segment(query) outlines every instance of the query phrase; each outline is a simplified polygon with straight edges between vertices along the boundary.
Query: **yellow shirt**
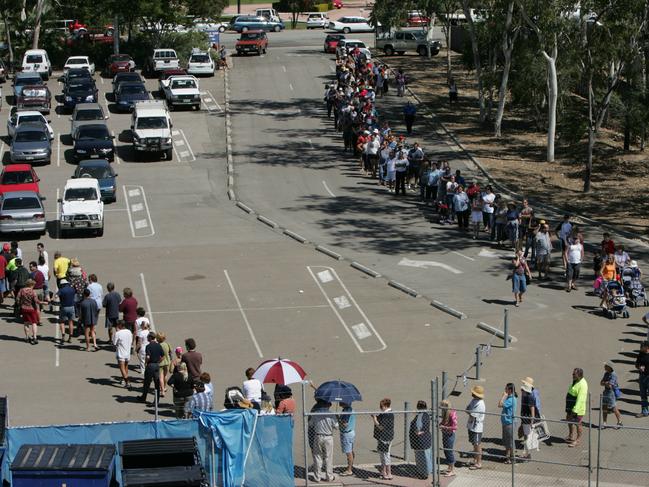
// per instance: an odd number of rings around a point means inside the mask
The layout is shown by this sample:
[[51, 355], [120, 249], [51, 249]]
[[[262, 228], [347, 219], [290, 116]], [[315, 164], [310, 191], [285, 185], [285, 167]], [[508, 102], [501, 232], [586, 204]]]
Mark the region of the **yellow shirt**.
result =
[[60, 257], [54, 260], [54, 271], [56, 278], [62, 279], [66, 277], [68, 269], [70, 264], [70, 260], [66, 257]]
[[588, 385], [585, 379], [583, 378], [577, 382], [572, 385], [569, 389], [568, 393], [574, 397], [576, 397], [576, 401], [572, 411], [575, 415], [580, 416], [584, 416], [586, 412], [586, 408], [588, 392]]

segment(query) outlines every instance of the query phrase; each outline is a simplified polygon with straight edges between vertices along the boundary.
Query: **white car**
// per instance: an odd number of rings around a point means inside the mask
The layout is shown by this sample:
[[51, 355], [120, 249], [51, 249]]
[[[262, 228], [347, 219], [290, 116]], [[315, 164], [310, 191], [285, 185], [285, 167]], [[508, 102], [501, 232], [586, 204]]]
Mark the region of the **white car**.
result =
[[41, 123], [46, 127], [50, 140], [53, 140], [54, 136], [54, 132], [50, 125], [50, 121], [45, 118], [42, 113], [35, 111], [14, 111], [9, 117], [7, 121], [7, 133], [9, 138], [13, 140], [17, 127], [24, 123], [32, 122]]
[[347, 16], [341, 18], [336, 21], [330, 21], [328, 25], [329, 29], [347, 34], [351, 32], [374, 32], [374, 27], [370, 23], [369, 19], [362, 17]]
[[93, 231], [99, 236], [103, 236], [104, 230], [104, 204], [101, 197], [101, 193], [99, 183], [97, 179], [84, 177], [77, 179], [69, 179], [66, 183], [63, 192], [63, 196], [58, 201], [60, 208], [59, 230], [62, 237], [66, 231], [78, 230]]
[[193, 25], [193, 29], [197, 31], [202, 32], [217, 31], [221, 33], [226, 31], [229, 25], [224, 23], [219, 22], [215, 22], [205, 19], [197, 19]]
[[86, 56], [70, 56], [64, 65], [64, 73], [70, 69], [75, 68], [87, 69], [93, 76], [95, 72], [95, 64], [90, 62], [89, 58]]
[[205, 75], [214, 76], [215, 64], [209, 53], [198, 49], [193, 49], [188, 62], [187, 73], [191, 75]]
[[321, 28], [324, 29], [329, 25], [329, 19], [326, 13], [309, 13], [306, 21], [306, 25], [307, 29]]
[[176, 106], [189, 106], [196, 110], [200, 110], [201, 100], [198, 81], [194, 76], [186, 75], [173, 75], [166, 79], [160, 81], [160, 87], [164, 98], [166, 99], [169, 110], [173, 110]]
[[47, 52], [41, 49], [32, 49], [25, 52], [22, 62], [22, 72], [29, 73], [38, 73], [44, 80], [48, 80], [52, 73], [52, 67]]
[[363, 55], [365, 55], [366, 59], [369, 60], [371, 59], [371, 51], [367, 47], [363, 41], [356, 39], [341, 39], [338, 43], [337, 48], [337, 52], [341, 57], [345, 57], [349, 53], [351, 53], [357, 47]]

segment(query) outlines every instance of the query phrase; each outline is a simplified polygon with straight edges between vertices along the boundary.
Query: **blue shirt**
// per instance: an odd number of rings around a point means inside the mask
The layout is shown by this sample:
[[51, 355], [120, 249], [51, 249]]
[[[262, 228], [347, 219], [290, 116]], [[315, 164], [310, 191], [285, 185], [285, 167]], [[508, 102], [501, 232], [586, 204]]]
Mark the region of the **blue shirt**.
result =
[[[340, 432], [344, 434], [345, 433], [349, 433], [354, 432], [355, 428], [356, 415], [350, 414], [346, 414], [339, 417], [339, 423], [345, 422], [346, 426], [344, 428], [342, 424], [340, 424]], [[343, 412], [351, 412], [353, 408], [343, 408]]]
[[509, 425], [513, 424], [513, 419], [514, 421], [513, 415], [516, 408], [516, 397], [510, 394], [503, 402], [501, 417], [501, 423], [504, 425]]
[[72, 286], [68, 285], [64, 285], [64, 286], [60, 288], [57, 294], [60, 300], [60, 306], [65, 307], [71, 307], [75, 306], [75, 301], [76, 291]]

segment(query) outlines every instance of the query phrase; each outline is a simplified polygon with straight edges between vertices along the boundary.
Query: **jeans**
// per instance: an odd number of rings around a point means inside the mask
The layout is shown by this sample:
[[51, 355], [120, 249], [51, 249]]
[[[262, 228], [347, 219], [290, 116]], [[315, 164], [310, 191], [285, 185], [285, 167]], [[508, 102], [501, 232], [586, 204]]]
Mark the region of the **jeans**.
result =
[[468, 228], [469, 218], [469, 212], [471, 212], [467, 209], [456, 213], [458, 225], [460, 229], [466, 229]]
[[649, 414], [649, 403], [648, 399], [649, 391], [649, 374], [641, 374], [639, 377], [639, 385], [641, 400], [642, 414]]
[[455, 439], [455, 432], [450, 432], [444, 431], [442, 435], [442, 440], [444, 451], [445, 456], [447, 464], [453, 466], [455, 463], [454, 447]]
[[418, 478], [427, 479], [429, 475], [432, 471], [432, 451], [430, 448], [423, 450], [414, 450], [415, 454], [416, 468], [416, 474]]

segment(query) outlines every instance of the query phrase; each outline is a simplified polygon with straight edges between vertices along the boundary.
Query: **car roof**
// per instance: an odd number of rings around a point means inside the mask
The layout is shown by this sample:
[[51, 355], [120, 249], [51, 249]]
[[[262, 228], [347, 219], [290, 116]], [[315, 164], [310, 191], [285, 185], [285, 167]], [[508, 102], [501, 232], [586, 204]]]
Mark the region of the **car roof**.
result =
[[343, 40], [345, 44], [354, 43], [361, 43], [365, 44], [365, 42], [361, 40], [357, 39], [352, 39], [344, 38], [346, 39], [341, 39]]
[[37, 131], [44, 132], [47, 130], [46, 129], [42, 123], [32, 122], [28, 122], [26, 123], [21, 124], [16, 128], [16, 132], [31, 131]]
[[80, 110], [100, 109], [104, 110], [100, 104], [96, 103], [79, 103], [75, 105], [75, 110], [79, 111]]
[[68, 61], [74, 59], [80, 59], [88, 61], [89, 59], [89, 57], [87, 56], [83, 56], [79, 55], [77, 56], [69, 56], [67, 59]]
[[83, 178], [75, 179], [77, 178], [73, 179], [69, 179], [66, 181], [65, 188], [69, 188], [86, 187], [90, 186], [92, 184], [87, 184], [93, 181], [98, 185], [98, 180], [94, 178]]
[[15, 172], [30, 171], [34, 168], [29, 164], [11, 164], [4, 167], [2, 173], [9, 172]]
[[35, 197], [40, 201], [39, 194], [35, 191], [8, 191], [10, 192], [5, 192], [2, 196], [3, 199], [16, 199], [28, 197]]
[[25, 51], [25, 54], [41, 54], [46, 53], [46, 50], [42, 49], [30, 49]]
[[26, 79], [31, 78], [36, 78], [36, 77], [40, 78], [40, 76], [38, 73], [26, 72], [19, 72], [15, 74], [15, 79], [22, 79], [22, 78]]
[[39, 115], [44, 116], [41, 112], [33, 110], [19, 110], [14, 113], [14, 114], [18, 116], [30, 116]]
[[108, 127], [106, 123], [92, 123], [88, 124], [84, 124], [79, 126], [77, 130], [87, 129], [92, 128], [103, 128], [108, 129]]
[[125, 86], [145, 86], [145, 83], [141, 81], [135, 81], [127, 80], [129, 81], [125, 81], [119, 84], [119, 87], [120, 89]]

